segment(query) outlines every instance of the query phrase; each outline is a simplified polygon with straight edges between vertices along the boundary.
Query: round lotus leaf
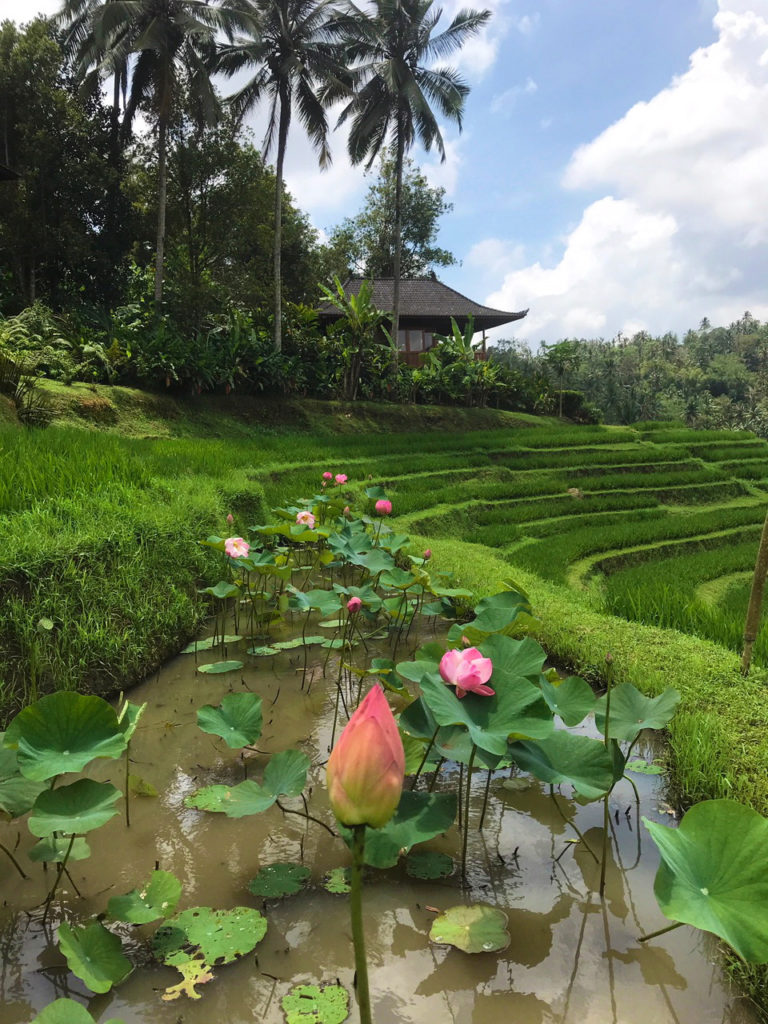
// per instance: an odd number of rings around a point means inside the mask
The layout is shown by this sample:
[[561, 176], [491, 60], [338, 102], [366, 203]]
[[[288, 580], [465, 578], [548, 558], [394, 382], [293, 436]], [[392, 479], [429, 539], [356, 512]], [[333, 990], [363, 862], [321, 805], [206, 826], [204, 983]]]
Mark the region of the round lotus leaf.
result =
[[[673, 716], [680, 700], [680, 693], [671, 687], [656, 697], [647, 697], [629, 683], [622, 683], [611, 691], [609, 734], [615, 740], [632, 742], [643, 729], [659, 730], [665, 727]], [[605, 721], [606, 695], [598, 701], [595, 716], [596, 725], [601, 732], [605, 733]]]
[[126, 745], [126, 738], [120, 728], [115, 710], [101, 697], [83, 695], [70, 691], [60, 691], [42, 698], [20, 712], [9, 725], [4, 740], [6, 746], [17, 750], [19, 769], [25, 777], [42, 782], [64, 772], [79, 772], [93, 759], [99, 757], [115, 758], [121, 755]]
[[118, 812], [114, 805], [121, 796], [120, 791], [110, 784], [89, 779], [81, 779], [69, 785], [45, 791], [38, 796], [29, 819], [28, 826], [33, 835], [40, 837], [48, 836], [55, 832], [63, 832], [67, 834], [82, 834], [102, 826]]
[[294, 749], [289, 749], [273, 754], [264, 771], [263, 780], [264, 789], [276, 795], [300, 796], [306, 785], [306, 779], [310, 764], [310, 758], [302, 752]]
[[703, 801], [691, 808], [675, 830], [642, 818], [660, 852], [662, 860], [655, 879], [654, 890], [659, 906], [666, 917], [713, 933], [725, 941], [747, 962], [768, 963], [768, 875], [765, 868], [765, 855], [768, 848], [768, 820], [752, 809], [729, 799]]
[[197, 671], [204, 674], [221, 674], [237, 670], [243, 668], [243, 662], [235, 660], [221, 661], [197, 666]]
[[135, 924], [149, 923], [160, 918], [166, 918], [174, 912], [180, 898], [182, 889], [181, 882], [170, 872], [155, 869], [143, 888], [133, 890], [129, 893], [110, 898], [107, 909], [110, 919]]
[[587, 682], [579, 677], [573, 676], [555, 684], [543, 675], [539, 681], [543, 695], [550, 709], [561, 718], [566, 726], [571, 727], [579, 725], [593, 709], [596, 703], [596, 697], [593, 690]]
[[59, 947], [66, 959], [70, 971], [83, 981], [92, 992], [104, 993], [126, 978], [132, 969], [132, 965], [123, 953], [120, 939], [95, 920], [85, 927], [73, 927], [63, 922], [59, 927]]
[[406, 871], [409, 876], [425, 880], [434, 880], [449, 876], [453, 872], [454, 864], [452, 857], [442, 853], [431, 851], [414, 851], [406, 858]]
[[220, 645], [225, 645], [235, 643], [241, 641], [242, 637], [238, 635], [226, 635], [222, 637], [211, 637], [191, 642], [179, 653], [184, 654], [195, 653], [202, 651], [210, 650]]
[[20, 774], [16, 751], [3, 747], [2, 742], [3, 733], [0, 733], [0, 814], [12, 819], [27, 813], [45, 787], [44, 783], [25, 778]]
[[602, 741], [586, 736], [559, 730], [548, 738], [535, 742], [518, 742], [510, 745], [509, 754], [520, 767], [542, 781], [552, 784], [570, 783], [579, 794], [589, 800], [598, 799], [611, 790], [615, 780], [614, 765], [611, 753]]
[[[67, 998], [61, 998], [56, 1000], [43, 1009], [39, 1015], [35, 1017], [31, 1024], [95, 1024], [94, 1019], [82, 1004]], [[121, 1020], [113, 1018], [104, 1024], [124, 1024]]]
[[350, 872], [349, 868], [343, 867], [338, 867], [330, 870], [325, 876], [323, 883], [323, 887], [329, 892], [333, 894], [347, 894], [351, 891], [350, 878]]
[[309, 869], [300, 864], [288, 862], [279, 862], [264, 867], [258, 873], [248, 884], [249, 891], [255, 895], [265, 898], [278, 898], [296, 894], [306, 885], [311, 873]]
[[321, 986], [302, 984], [295, 987], [282, 998], [281, 1003], [287, 1024], [343, 1024], [347, 1019], [349, 1012], [349, 996], [345, 988], [338, 985]]
[[255, 743], [262, 733], [262, 698], [250, 692], [227, 694], [218, 706], [206, 705], [197, 711], [197, 724], [202, 731], [221, 737], [230, 748], [237, 749]]
[[507, 928], [508, 920], [506, 914], [496, 908], [485, 905], [477, 905], [467, 906], [461, 905], [447, 909], [435, 919], [430, 930], [430, 939], [436, 943], [452, 945], [468, 953], [477, 953], [498, 951], [507, 947], [511, 940]]
[[625, 770], [631, 771], [635, 773], [650, 775], [661, 775], [665, 773], [665, 768], [654, 762], [647, 762], [641, 759], [634, 759], [625, 763]]
[[253, 780], [247, 780], [235, 786], [215, 785], [204, 787], [184, 799], [185, 807], [216, 813], [223, 813], [232, 818], [237, 818], [263, 812], [275, 803], [276, 795]]
[[217, 963], [227, 963], [250, 952], [265, 935], [267, 927], [266, 917], [252, 908], [238, 907], [228, 910], [216, 910], [206, 907], [194, 907], [181, 912], [157, 930], [153, 939], [153, 950], [158, 959], [175, 967], [185, 961], [196, 958], [211, 966]]
[[92, 853], [86, 839], [79, 837], [75, 838], [70, 848], [71, 836], [63, 837], [46, 836], [33, 846], [28, 855], [33, 862], [60, 863], [66, 859], [75, 861], [89, 858]]

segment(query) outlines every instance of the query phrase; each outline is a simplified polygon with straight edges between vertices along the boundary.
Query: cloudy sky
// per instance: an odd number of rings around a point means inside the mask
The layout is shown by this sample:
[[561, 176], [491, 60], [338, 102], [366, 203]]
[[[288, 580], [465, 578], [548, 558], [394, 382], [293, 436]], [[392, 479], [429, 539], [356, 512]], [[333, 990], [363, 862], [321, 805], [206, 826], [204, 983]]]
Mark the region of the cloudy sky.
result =
[[[445, 125], [447, 162], [415, 149], [413, 155], [434, 183], [444, 186], [454, 207], [441, 226], [440, 244], [452, 250], [463, 264], [441, 272], [443, 281], [471, 297], [506, 310], [531, 309], [526, 319], [497, 333], [535, 343], [569, 337], [612, 337], [619, 331], [683, 332], [706, 316], [714, 323], [728, 323], [748, 309], [758, 317], [768, 316], [768, 0], [494, 0], [486, 0], [494, 13], [489, 29], [466, 46], [456, 60], [471, 87], [461, 136]], [[335, 142], [333, 168], [322, 174], [297, 126], [289, 143], [286, 176], [292, 194], [322, 232], [358, 210], [367, 184], [360, 170], [348, 165], [342, 137]], [[58, 9], [58, 0], [0, 0], [0, 16], [21, 20]], [[463, 5], [457, 0], [444, 0], [446, 17]]]

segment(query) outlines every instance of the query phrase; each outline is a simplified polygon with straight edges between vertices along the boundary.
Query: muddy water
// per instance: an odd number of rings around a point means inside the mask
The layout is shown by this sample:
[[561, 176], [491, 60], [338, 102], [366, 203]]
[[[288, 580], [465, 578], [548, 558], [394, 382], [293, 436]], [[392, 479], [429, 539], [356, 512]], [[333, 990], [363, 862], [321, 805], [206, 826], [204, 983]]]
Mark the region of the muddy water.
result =
[[[313, 760], [311, 812], [325, 817], [322, 765], [327, 757], [333, 711], [331, 692], [317, 667], [310, 693], [300, 691], [301, 657], [264, 660], [224, 676], [200, 675], [190, 655], [178, 657], [130, 696], [149, 705], [131, 745], [132, 771], [157, 787], [158, 798], [132, 798], [130, 830], [119, 817], [90, 836], [93, 858], [70, 865], [81, 899], [67, 881], [47, 923], [36, 909], [51, 880], [34, 864], [25, 883], [0, 859], [0, 1022], [25, 1024], [46, 1004], [63, 994], [82, 1000], [98, 1020], [117, 1016], [129, 1024], [230, 1024], [283, 1022], [280, 1000], [293, 984], [340, 982], [351, 988], [353, 970], [347, 899], [319, 888], [325, 870], [348, 863], [346, 847], [314, 824], [276, 809], [240, 821], [183, 808], [183, 798], [203, 784], [240, 782], [247, 772], [258, 779], [269, 754], [297, 745]], [[364, 897], [376, 1024], [427, 1024], [447, 1020], [462, 1024], [709, 1024], [748, 1024], [753, 1020], [712, 961], [712, 943], [688, 927], [641, 945], [638, 936], [666, 925], [651, 893], [658, 853], [638, 819], [631, 788], [622, 782], [611, 800], [612, 852], [605, 903], [598, 898], [596, 865], [566, 842], [573, 836], [540, 783], [512, 790], [504, 786], [507, 772], [494, 775], [484, 831], [476, 831], [485, 776], [475, 776], [475, 805], [470, 824], [468, 889], [454, 876], [439, 883], [418, 882], [398, 870], [371, 875]], [[152, 925], [129, 932], [133, 960], [145, 964], [114, 992], [93, 997], [68, 970], [54, 943], [58, 919], [81, 920], [105, 910], [109, 896], [133, 889], [158, 865], [177, 874], [185, 886], [180, 906], [263, 906], [246, 888], [260, 867], [277, 860], [303, 860], [313, 870], [313, 885], [301, 895], [263, 907], [270, 926], [255, 953], [217, 971], [215, 980], [201, 988], [202, 999], [161, 1002], [162, 989], [179, 981], [176, 971], [153, 963], [143, 943]], [[512, 944], [502, 952], [470, 956], [428, 940], [435, 911], [465, 902], [488, 902], [508, 912]], [[264, 699], [264, 729], [257, 754], [247, 761], [196, 727], [196, 708], [248, 687]], [[594, 849], [601, 848], [601, 805], [575, 806], [565, 786], [559, 806], [576, 820]], [[642, 797], [641, 813], [656, 820], [670, 821], [657, 780], [637, 775]], [[12, 846], [20, 835], [17, 855], [24, 864], [31, 841], [24, 826], [2, 826], [4, 844]], [[92, 774], [123, 787], [123, 767], [103, 761]], [[430, 846], [456, 855], [460, 838], [455, 828]], [[457, 772], [442, 784], [456, 788]], [[287, 800], [287, 805], [300, 810], [302, 801]], [[207, 651], [200, 660], [218, 660]]]

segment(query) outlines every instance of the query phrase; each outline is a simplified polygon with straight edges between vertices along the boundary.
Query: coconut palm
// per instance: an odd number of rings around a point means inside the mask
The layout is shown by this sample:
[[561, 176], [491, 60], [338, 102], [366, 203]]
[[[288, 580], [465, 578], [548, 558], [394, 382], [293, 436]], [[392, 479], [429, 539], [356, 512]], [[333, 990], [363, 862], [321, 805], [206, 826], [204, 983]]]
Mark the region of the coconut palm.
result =
[[155, 120], [158, 139], [158, 210], [155, 278], [155, 308], [160, 309], [163, 289], [168, 131], [173, 114], [184, 91], [197, 119], [209, 122], [214, 121], [220, 105], [208, 71], [214, 49], [216, 32], [227, 25], [226, 13], [202, 0], [67, 0], [59, 18], [68, 26], [65, 39], [77, 63], [81, 77], [115, 77], [114, 124], [121, 88], [126, 98], [122, 126], [123, 139], [129, 134], [135, 114], [142, 108]]
[[[372, 0], [370, 7], [359, 8], [349, 0], [339, 25], [347, 40], [347, 51], [351, 64], [352, 94], [340, 114], [338, 123], [350, 122], [348, 149], [353, 164], [365, 161], [369, 169], [384, 146], [390, 145], [394, 152], [396, 181], [395, 198], [395, 239], [392, 323], [392, 334], [396, 346], [398, 337], [402, 219], [402, 188], [404, 159], [417, 137], [427, 151], [434, 145], [445, 161], [445, 146], [433, 109], [461, 128], [464, 103], [469, 88], [454, 68], [431, 65], [457, 50], [489, 20], [491, 11], [461, 10], [443, 32], [432, 35], [443, 12], [429, 0]], [[322, 96], [327, 103], [345, 98], [345, 85], [331, 83]]]
[[325, 108], [318, 96], [318, 87], [343, 73], [342, 50], [338, 42], [338, 29], [334, 29], [331, 19], [338, 13], [330, 0], [224, 0], [224, 6], [237, 25], [239, 36], [219, 50], [216, 69], [229, 77], [249, 68], [253, 76], [228, 101], [237, 116], [242, 117], [265, 97], [269, 103], [268, 125], [263, 147], [265, 157], [276, 143], [275, 225], [274, 240], [274, 343], [276, 351], [281, 351], [282, 291], [281, 263], [283, 171], [287, 142], [294, 106], [312, 144], [318, 154], [321, 169], [332, 160], [327, 140], [329, 127]]

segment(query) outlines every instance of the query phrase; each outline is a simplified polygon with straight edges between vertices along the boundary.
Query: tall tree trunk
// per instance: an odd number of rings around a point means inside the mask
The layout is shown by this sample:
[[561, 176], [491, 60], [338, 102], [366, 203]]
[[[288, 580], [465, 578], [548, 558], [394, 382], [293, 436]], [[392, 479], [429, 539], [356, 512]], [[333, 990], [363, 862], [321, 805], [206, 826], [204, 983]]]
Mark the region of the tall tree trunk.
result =
[[745, 624], [744, 637], [744, 645], [741, 664], [741, 671], [744, 676], [748, 675], [751, 663], [752, 653], [759, 629], [765, 583], [768, 572], [768, 513], [764, 522], [757, 556]]
[[290, 101], [287, 88], [280, 87], [280, 106], [275, 190], [274, 271], [274, 347], [276, 352], [281, 352], [282, 346], [282, 283], [281, 268], [283, 167], [291, 114]]
[[394, 345], [392, 371], [393, 379], [397, 379], [399, 360], [400, 278], [401, 261], [402, 223], [402, 185], [405, 141], [401, 115], [398, 111], [395, 171], [396, 175], [395, 190], [395, 216], [393, 282], [392, 336]]
[[164, 114], [160, 116], [159, 123], [158, 185], [158, 213], [156, 258], [154, 296], [156, 316], [160, 317], [162, 302], [164, 267], [164, 255], [166, 220], [167, 166], [167, 118]]

